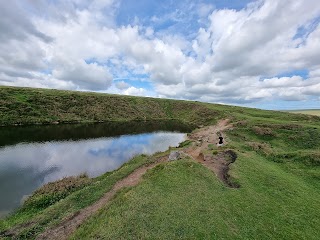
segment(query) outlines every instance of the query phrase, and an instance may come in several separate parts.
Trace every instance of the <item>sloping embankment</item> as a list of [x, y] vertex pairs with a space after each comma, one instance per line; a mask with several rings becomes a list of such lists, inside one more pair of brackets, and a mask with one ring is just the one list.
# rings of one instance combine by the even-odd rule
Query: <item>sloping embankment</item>
[[214, 118], [221, 117], [222, 112], [212, 108], [208, 108], [208, 104], [196, 102], [140, 97], [126, 96], [85, 92], [64, 91], [43, 89], [39, 89], [8, 87], [0, 87], [0, 126], [15, 125], [49, 124], [68, 123], [95, 122], [144, 120], [165, 120], [172, 119], [195, 124], [205, 124], [210, 122]]

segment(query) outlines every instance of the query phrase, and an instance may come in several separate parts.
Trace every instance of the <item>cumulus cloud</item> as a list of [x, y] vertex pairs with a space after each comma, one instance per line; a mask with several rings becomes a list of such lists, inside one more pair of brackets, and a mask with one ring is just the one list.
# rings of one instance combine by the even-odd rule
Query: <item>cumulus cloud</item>
[[[318, 93], [309, 89], [315, 89], [320, 80], [314, 78], [312, 74], [305, 81], [299, 76], [283, 78], [271, 78], [261, 82], [261, 78], [265, 76], [274, 76], [285, 72], [303, 69], [315, 69], [312, 73], [316, 72], [320, 60], [317, 53], [320, 45], [318, 32], [320, 28], [317, 22], [316, 28], [305, 36], [295, 38], [300, 27], [310, 25], [320, 13], [320, 7], [316, 2], [294, 1], [259, 1], [249, 4], [246, 8], [239, 11], [230, 9], [214, 10], [209, 18], [211, 23], [208, 28], [201, 28], [192, 46], [196, 55], [195, 59], [186, 58], [181, 68], [180, 77], [184, 85], [179, 84], [175, 86], [179, 91], [179, 96], [187, 97], [194, 94], [200, 98], [206, 95], [206, 99], [210, 98], [225, 101], [227, 96], [235, 102], [250, 101], [261, 99], [301, 100], [306, 98], [309, 93]], [[158, 90], [164, 95], [172, 97], [173, 93], [168, 91], [162, 86], [158, 86]]]
[[132, 86], [130, 87], [124, 91], [121, 93], [125, 95], [140, 96], [146, 96], [146, 90], [142, 88], [137, 88]]
[[70, 81], [82, 88], [87, 89], [99, 90], [108, 88], [111, 84], [112, 78], [111, 74], [109, 73], [107, 69], [101, 66], [97, 65], [97, 63], [92, 63], [88, 64], [83, 61], [75, 60], [71, 62], [59, 62], [59, 65], [53, 70], [52, 75], [54, 78], [62, 80]]
[[2, 4], [0, 11], [1, 16], [0, 27], [0, 41], [3, 43], [8, 42], [13, 39], [18, 41], [22, 41], [27, 38], [36, 37], [44, 41], [48, 42], [52, 40], [50, 37], [39, 31], [25, 13], [22, 7], [19, 3], [19, 1], [14, 0], [6, 4]]
[[[246, 103], [264, 100], [275, 100], [296, 101], [307, 100], [320, 95], [320, 28], [319, 24], [320, 6], [315, 0], [261, 0], [252, 2], [242, 9], [219, 9], [200, 1], [188, 1], [184, 9], [166, 13], [162, 16], [155, 16], [148, 26], [145, 21], [136, 21], [129, 25], [123, 26], [117, 25], [116, 18], [119, 1], [108, 0], [98, 1], [73, 0], [69, 1], [54, 1], [47, 5], [45, 0], [32, 1], [23, 2], [13, 1], [7, 4], [0, 11], [5, 20], [0, 23], [0, 39], [3, 43], [0, 47], [0, 85], [12, 85], [107, 91], [125, 94], [144, 95], [151, 94], [146, 89], [130, 86], [123, 82], [113, 83], [113, 79], [118, 79], [146, 77], [152, 82], [155, 96], [216, 102], [235, 103]], [[184, 27], [179, 23], [188, 18], [193, 19], [197, 16], [200, 27], [193, 27], [190, 35], [190, 26], [185, 26], [187, 34], [157, 28], [161, 24], [172, 18], [176, 29]], [[309, 73], [305, 76], [297, 74], [301, 69]]]
[[124, 90], [129, 88], [131, 86], [129, 84], [123, 81], [119, 81], [121, 82], [118, 82], [115, 84], [118, 89], [120, 90]]

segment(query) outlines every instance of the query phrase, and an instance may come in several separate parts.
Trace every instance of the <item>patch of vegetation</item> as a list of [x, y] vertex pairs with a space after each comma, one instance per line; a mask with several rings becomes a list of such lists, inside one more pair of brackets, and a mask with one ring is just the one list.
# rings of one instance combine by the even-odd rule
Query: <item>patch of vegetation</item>
[[29, 210], [33, 208], [38, 210], [40, 209], [44, 209], [64, 198], [76, 191], [89, 185], [92, 181], [86, 174], [82, 174], [77, 177], [67, 177], [57, 181], [49, 183], [43, 186], [34, 192], [24, 203], [23, 208], [29, 209]]
[[262, 136], [275, 136], [275, 134], [270, 128], [266, 128], [255, 126], [251, 129], [253, 130], [255, 134]]
[[194, 142], [190, 140], [185, 140], [185, 141], [180, 143], [178, 147], [179, 148], [184, 148], [189, 146]]

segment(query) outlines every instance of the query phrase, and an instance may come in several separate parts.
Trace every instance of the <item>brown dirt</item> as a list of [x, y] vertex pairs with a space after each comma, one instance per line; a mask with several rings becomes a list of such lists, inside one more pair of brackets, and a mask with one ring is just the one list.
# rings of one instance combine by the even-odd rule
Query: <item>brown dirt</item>
[[230, 176], [228, 173], [229, 169], [229, 165], [235, 161], [237, 157], [236, 153], [232, 150], [229, 150], [221, 152], [214, 156], [206, 155], [203, 159], [201, 163], [208, 168], [214, 172], [219, 179], [229, 187], [234, 188], [240, 188], [239, 184], [235, 183], [234, 183], [230, 180]]
[[220, 136], [224, 138], [224, 145], [228, 144], [225, 137], [224, 131], [232, 127], [228, 119], [218, 121], [218, 124], [214, 126], [208, 126], [197, 130], [190, 135], [188, 139], [195, 141], [194, 145], [184, 150], [184, 151], [194, 159], [206, 167], [214, 172], [219, 179], [229, 187], [235, 188], [239, 188], [239, 185], [230, 181], [230, 177], [228, 173], [229, 169], [229, 165], [235, 161], [237, 157], [236, 153], [231, 150], [224, 151], [217, 153], [219, 154], [213, 155], [209, 150], [209, 144], [217, 145], [219, 141], [218, 137]]
[[36, 239], [57, 239], [61, 240], [66, 239], [87, 219], [103, 207], [106, 206], [119, 190], [125, 187], [131, 187], [137, 185], [140, 181], [142, 177], [146, 172], [148, 170], [154, 167], [163, 161], [167, 160], [168, 156], [160, 158], [154, 163], [137, 169], [129, 175], [123, 179], [117, 182], [110, 191], [106, 193], [103, 197], [92, 205], [85, 208], [66, 219], [56, 227], [48, 229], [37, 237]]

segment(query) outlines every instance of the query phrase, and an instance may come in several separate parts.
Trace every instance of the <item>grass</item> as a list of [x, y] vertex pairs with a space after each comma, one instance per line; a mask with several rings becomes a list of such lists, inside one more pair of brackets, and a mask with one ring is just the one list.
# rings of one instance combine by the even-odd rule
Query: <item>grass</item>
[[[163, 163], [148, 171], [140, 184], [134, 187], [122, 189], [109, 204], [93, 216], [74, 233], [71, 239], [241, 239], [318, 239], [320, 232], [320, 117], [302, 114], [296, 114], [186, 101], [118, 96], [113, 95], [49, 90], [1, 87], [0, 114], [0, 121], [2, 125], [42, 123], [57, 121], [65, 123], [70, 122], [118, 121], [139, 120], [175, 119], [182, 122], [191, 123], [195, 126], [213, 124], [219, 119], [229, 118], [234, 125], [233, 129], [226, 132], [228, 145], [223, 149], [232, 149], [238, 156], [236, 162], [231, 164], [230, 176], [233, 182], [239, 183], [241, 187], [237, 189], [228, 188], [210, 171], [198, 163], [189, 159], [185, 159]], [[35, 193], [25, 205], [14, 214], [0, 221], [0, 232], [10, 229], [15, 231], [19, 239], [32, 239], [49, 227], [56, 225], [64, 219], [96, 201], [118, 181], [129, 174], [135, 169], [154, 160], [155, 156], [138, 156], [118, 170], [90, 180], [83, 177], [68, 184], [68, 180], [49, 185]], [[218, 154], [219, 150], [211, 143], [208, 150], [213, 154]], [[179, 148], [189, 147], [192, 142], [186, 141], [180, 144]], [[32, 108], [27, 111], [21, 109], [28, 106]], [[43, 105], [33, 103], [39, 100]]]
[[210, 116], [215, 115], [218, 117], [222, 113], [207, 107], [202, 103], [197, 103], [186, 101], [178, 101], [166, 99], [146, 98], [85, 92], [60, 91], [58, 90], [21, 88], [11, 87], [0, 87], [0, 126], [17, 125], [47, 124], [58, 123], [81, 123], [94, 122], [117, 121], [148, 120], [157, 120], [161, 119], [166, 120], [173, 119], [196, 124], [206, 124], [213, 120]]
[[237, 164], [233, 166], [233, 172], [241, 181], [241, 188], [237, 189], [226, 188], [208, 169], [192, 161], [184, 160], [164, 164], [150, 171], [139, 186], [121, 192], [109, 207], [105, 208], [93, 217], [74, 234], [72, 239], [304, 239], [317, 239], [319, 232], [320, 192], [294, 175], [285, 171], [275, 163], [266, 161], [261, 157], [252, 153], [239, 156]]

